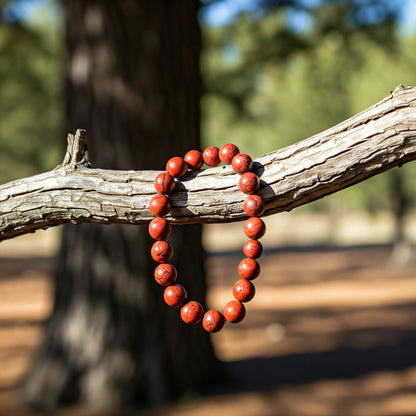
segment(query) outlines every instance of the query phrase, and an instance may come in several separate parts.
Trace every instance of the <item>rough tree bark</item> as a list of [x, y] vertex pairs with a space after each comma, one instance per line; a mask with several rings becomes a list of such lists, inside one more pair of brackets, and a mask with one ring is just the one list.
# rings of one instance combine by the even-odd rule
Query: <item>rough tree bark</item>
[[[257, 159], [254, 169], [260, 176], [263, 184], [260, 193], [266, 203], [265, 215], [289, 210], [345, 188], [394, 167], [416, 159], [416, 88], [399, 86], [386, 98], [351, 118], [317, 135]], [[76, 157], [71, 156], [74, 152], [69, 145], [66, 161], [54, 171], [9, 183], [0, 187], [0, 239], [6, 239], [38, 229], [69, 222], [95, 222], [103, 224], [121, 223], [128, 224], [144, 224], [154, 218], [148, 208], [148, 202], [154, 193], [153, 180], [160, 171], [118, 171], [89, 168], [81, 153]], [[178, 181], [177, 190], [172, 197], [173, 208], [168, 217], [173, 223], [182, 224], [236, 221], [245, 217], [242, 207], [244, 195], [238, 188], [238, 177], [228, 165], [197, 172], [190, 172], [184, 181]], [[85, 140], [85, 132], [78, 131], [78, 140], [70, 139], [76, 143]]]
[[[161, 402], [218, 381], [221, 373], [208, 336], [196, 328], [186, 326], [177, 320], [177, 311], [164, 307], [160, 288], [153, 284], [153, 265], [149, 253], [151, 242], [145, 227], [103, 226], [84, 224], [78, 227], [69, 226], [64, 229], [62, 247], [58, 260], [54, 309], [47, 328], [45, 340], [37, 358], [22, 385], [22, 399], [32, 406], [48, 410], [54, 409], [60, 402], [81, 400], [96, 407], [108, 408]], [[96, 166], [111, 169], [154, 169], [164, 165], [169, 157], [199, 146], [199, 65], [200, 35], [197, 17], [198, 1], [175, 2], [164, 0], [153, 2], [142, 0], [72, 0], [66, 2], [67, 82], [67, 127], [70, 131], [79, 125], [89, 129], [90, 158]], [[200, 225], [174, 230], [175, 247], [181, 255], [174, 258], [181, 279], [195, 299], [204, 302], [205, 289]], [[66, 159], [62, 167], [53, 172], [59, 175], [80, 170]], [[72, 156], [83, 159], [85, 146]], [[57, 198], [62, 203], [76, 198], [62, 196]]]

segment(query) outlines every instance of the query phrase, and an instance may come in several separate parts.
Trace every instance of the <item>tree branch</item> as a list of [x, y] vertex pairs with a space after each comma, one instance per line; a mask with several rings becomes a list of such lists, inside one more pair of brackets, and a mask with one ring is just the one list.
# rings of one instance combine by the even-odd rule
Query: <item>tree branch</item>
[[[270, 153], [256, 160], [254, 170], [261, 177], [262, 187], [259, 193], [266, 202], [265, 216], [289, 210], [345, 188], [393, 167], [416, 159], [416, 88], [399, 86], [385, 99], [351, 118], [323, 132], [293, 145]], [[76, 136], [68, 135], [68, 149], [63, 163], [54, 170], [38, 175], [14, 181], [0, 186], [0, 241], [40, 229], [66, 223], [94, 222], [104, 224], [144, 224], [154, 218], [148, 208], [149, 199], [154, 195], [153, 180], [160, 171], [119, 171], [90, 168], [86, 152], [85, 131], [78, 130]], [[196, 172], [190, 172], [183, 181], [177, 181], [177, 191], [171, 196], [173, 207], [168, 217], [175, 224], [224, 222], [240, 220], [246, 218], [241, 205], [245, 197], [238, 187], [239, 176], [233, 172], [229, 165]]]

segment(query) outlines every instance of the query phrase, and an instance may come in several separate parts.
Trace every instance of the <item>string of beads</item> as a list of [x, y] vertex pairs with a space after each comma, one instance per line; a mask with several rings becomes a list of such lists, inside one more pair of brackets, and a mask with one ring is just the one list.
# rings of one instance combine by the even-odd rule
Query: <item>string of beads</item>
[[[221, 330], [226, 322], [237, 323], [243, 320], [246, 314], [245, 303], [253, 299], [255, 292], [255, 287], [252, 281], [260, 274], [260, 266], [256, 259], [262, 255], [263, 247], [258, 240], [265, 234], [265, 223], [258, 217], [264, 212], [264, 201], [257, 193], [260, 187], [260, 181], [257, 175], [251, 171], [253, 164], [251, 157], [244, 153], [240, 153], [238, 148], [233, 144], [225, 144], [220, 149], [214, 146], [207, 147], [203, 153], [196, 150], [191, 150], [183, 157], [173, 157], [166, 163], [166, 171], [157, 175], [154, 182], [154, 186], [157, 194], [150, 199], [149, 207], [155, 218], [150, 222], [148, 230], [151, 237], [156, 240], [151, 249], [151, 256], [158, 264], [154, 272], [154, 278], [159, 285], [166, 287], [164, 291], [164, 300], [169, 306], [179, 308], [181, 317], [184, 322], [190, 324], [196, 324], [202, 320], [203, 328], [208, 332], [217, 332]], [[176, 180], [185, 176], [189, 170], [199, 170], [204, 163], [211, 167], [216, 167], [221, 162], [232, 166], [233, 170], [240, 175], [239, 186], [241, 191], [248, 195], [243, 202], [243, 209], [249, 217], [244, 224], [244, 233], [250, 239], [243, 245], [243, 251], [246, 257], [238, 264], [238, 273], [241, 278], [234, 284], [232, 292], [235, 299], [228, 302], [225, 306], [223, 313], [216, 310], [209, 310], [205, 313], [202, 305], [196, 301], [187, 301], [187, 291], [183, 286], [176, 284], [177, 272], [174, 266], [169, 262], [173, 254], [173, 248], [165, 239], [170, 235], [171, 229], [169, 221], [164, 217], [170, 210], [172, 206], [169, 196], [174, 192]]]

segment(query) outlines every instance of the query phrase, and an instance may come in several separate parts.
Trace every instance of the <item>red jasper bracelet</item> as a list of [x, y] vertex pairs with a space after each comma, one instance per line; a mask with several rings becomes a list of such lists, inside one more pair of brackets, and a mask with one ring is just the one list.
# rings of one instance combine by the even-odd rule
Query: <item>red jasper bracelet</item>
[[[239, 153], [239, 149], [234, 144], [225, 144], [220, 149], [214, 146], [207, 147], [203, 153], [196, 150], [188, 151], [184, 157], [173, 157], [166, 163], [166, 171], [157, 175], [153, 184], [158, 194], [150, 199], [149, 207], [155, 218], [150, 222], [148, 230], [151, 237], [156, 240], [151, 249], [151, 257], [160, 264], [155, 268], [154, 277], [157, 283], [166, 287], [164, 291], [164, 300], [170, 307], [181, 307], [180, 314], [183, 321], [189, 324], [196, 324], [202, 320], [203, 328], [208, 332], [217, 332], [221, 330], [226, 322], [237, 323], [243, 320], [246, 314], [244, 303], [252, 300], [255, 294], [255, 286], [251, 281], [258, 277], [260, 270], [260, 264], [255, 260], [263, 254], [263, 247], [258, 240], [265, 234], [265, 223], [258, 217], [264, 212], [264, 202], [260, 196], [256, 194], [260, 187], [260, 181], [257, 175], [251, 171], [253, 164], [251, 157], [243, 153]], [[187, 291], [183, 286], [176, 284], [177, 272], [174, 266], [169, 262], [173, 254], [172, 246], [164, 240], [169, 236], [171, 229], [170, 223], [164, 217], [170, 210], [172, 205], [168, 195], [172, 194], [175, 189], [176, 179], [184, 177], [189, 170], [199, 170], [204, 163], [211, 167], [215, 167], [221, 162], [231, 165], [234, 171], [241, 175], [239, 182], [240, 190], [249, 196], [244, 199], [243, 208], [249, 217], [244, 224], [244, 232], [249, 239], [244, 245], [243, 250], [246, 257], [238, 264], [238, 273], [241, 278], [234, 284], [232, 292], [235, 299], [226, 304], [223, 313], [216, 310], [210, 310], [204, 313], [201, 303], [194, 301], [187, 302]]]

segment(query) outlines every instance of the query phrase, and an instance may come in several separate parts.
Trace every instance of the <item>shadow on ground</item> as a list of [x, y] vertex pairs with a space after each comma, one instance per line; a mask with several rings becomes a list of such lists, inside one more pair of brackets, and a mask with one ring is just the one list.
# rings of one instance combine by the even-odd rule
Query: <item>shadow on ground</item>
[[358, 378], [369, 373], [385, 371], [401, 371], [416, 366], [416, 335], [413, 333], [393, 345], [385, 346], [379, 346], [367, 349], [349, 348], [341, 348], [337, 350], [313, 353], [299, 354], [278, 357], [264, 358], [254, 358], [226, 363], [225, 367], [231, 381], [232, 391], [256, 391], [274, 389], [282, 385], [289, 385], [304, 384], [326, 379], [349, 379]]
[[[388, 265], [389, 246], [323, 247], [267, 250], [261, 261], [262, 274], [256, 282], [257, 297], [247, 305], [248, 315], [240, 325], [227, 325], [225, 330], [212, 337], [230, 381], [219, 389], [209, 389], [207, 395], [187, 397], [181, 402], [127, 415], [172, 416], [206, 416], [216, 414], [228, 416], [334, 416], [414, 416], [416, 407], [416, 273], [416, 265], [398, 268]], [[41, 325], [52, 307], [52, 287], [50, 278], [53, 268], [53, 257], [0, 258], [0, 415], [26, 414], [14, 402], [16, 386], [41, 340]], [[211, 302], [218, 308], [229, 298], [232, 285], [236, 278], [235, 268], [242, 256], [240, 252], [210, 253], [207, 260]], [[84, 409], [63, 409], [58, 415], [99, 415]]]

